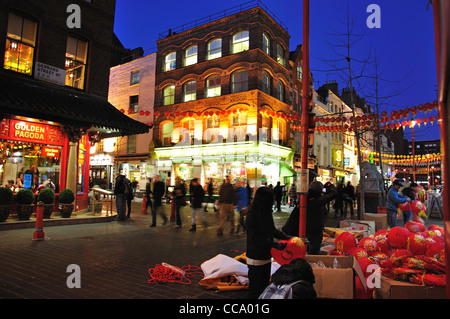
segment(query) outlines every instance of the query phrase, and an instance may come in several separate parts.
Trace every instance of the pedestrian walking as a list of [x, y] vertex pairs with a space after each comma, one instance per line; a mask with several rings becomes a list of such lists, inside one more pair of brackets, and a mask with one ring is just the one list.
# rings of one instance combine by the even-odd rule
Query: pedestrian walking
[[156, 227], [156, 218], [158, 213], [163, 219], [163, 224], [161, 225], [165, 225], [168, 221], [168, 219], [164, 212], [162, 205], [162, 197], [164, 196], [165, 192], [166, 189], [165, 184], [161, 179], [159, 175], [156, 175], [153, 187], [154, 206], [152, 210], [152, 223], [150, 227]]
[[297, 194], [296, 187], [295, 183], [292, 183], [289, 189], [288, 195], [289, 197], [289, 207], [295, 207], [297, 200]]
[[247, 190], [242, 184], [239, 180], [235, 185], [236, 189], [236, 208], [239, 214], [239, 220], [238, 225], [236, 230], [236, 234], [238, 234], [240, 230], [241, 226], [244, 234], [246, 228], [245, 221], [245, 217], [248, 205], [248, 194]]
[[220, 216], [219, 217], [219, 227], [217, 232], [218, 236], [223, 234], [225, 220], [229, 220], [231, 228], [229, 233], [234, 233], [235, 229], [234, 212], [235, 196], [235, 192], [233, 186], [231, 184], [229, 175], [226, 175], [225, 181], [221, 186], [219, 192], [219, 198], [218, 200]]
[[174, 187], [173, 196], [175, 204], [176, 229], [177, 228], [181, 228], [182, 224], [180, 212], [181, 207], [185, 206], [187, 205], [185, 197], [186, 195], [186, 189], [184, 183], [182, 183], [181, 179], [178, 175], [175, 180], [176, 180], [176, 183]]
[[275, 228], [272, 212], [272, 206], [274, 198], [273, 192], [268, 187], [259, 187], [256, 192], [253, 200], [248, 209], [246, 224], [247, 240], [246, 255], [247, 259], [249, 284], [248, 291], [248, 297], [252, 299], [258, 298], [270, 282], [271, 270], [271, 248], [283, 250], [287, 244], [275, 242], [273, 238], [284, 240], [290, 239], [290, 236]]
[[153, 215], [153, 206], [151, 196], [153, 195], [152, 186], [152, 181], [150, 178], [146, 184], [146, 189], [145, 193], [146, 199], [146, 204], [145, 209], [147, 213], [148, 207], [150, 207]]
[[[203, 188], [198, 181], [198, 178], [193, 178], [191, 184], [190, 190], [191, 202], [191, 214], [192, 222], [191, 229], [188, 231], [196, 231], [196, 214], [201, 212], [202, 210], [202, 205], [205, 193]], [[203, 210], [202, 217], [202, 223], [205, 228], [207, 225], [206, 221], [206, 217]]]
[[392, 184], [388, 192], [387, 197], [386, 211], [387, 211], [388, 226], [392, 228], [393, 227], [397, 226], [397, 205], [403, 203], [412, 201], [409, 197], [399, 194], [399, 190], [403, 185], [402, 181], [396, 178]]
[[276, 208], [277, 212], [280, 212], [281, 210], [281, 202], [283, 194], [282, 188], [279, 181], [278, 181], [276, 186], [275, 186], [273, 190], [274, 196], [276, 203]]
[[212, 177], [209, 181], [207, 188], [208, 197], [204, 208], [204, 211], [207, 212], [207, 207], [209, 203], [213, 203], [213, 206], [214, 212], [217, 212], [217, 210], [214, 204], [215, 202], [213, 195], [213, 181]]
[[128, 210], [126, 218], [130, 218], [131, 212], [131, 205], [133, 198], [134, 200], [134, 195], [133, 184], [127, 179], [128, 182], [124, 182], [126, 183], [126, 187], [125, 194], [127, 205]]
[[[309, 242], [308, 249], [308, 254], [315, 255], [319, 254], [323, 237], [323, 233], [325, 222], [325, 218], [327, 214], [326, 207], [327, 204], [334, 199], [337, 194], [336, 187], [330, 183], [325, 186], [326, 193], [323, 192], [324, 186], [321, 182], [315, 181], [309, 185], [307, 197], [306, 233], [306, 236]], [[299, 236], [299, 207], [296, 207], [292, 212], [282, 229], [287, 235], [295, 236]]]
[[120, 170], [118, 175], [116, 178], [114, 188], [114, 195], [116, 196], [116, 200], [117, 220], [121, 221], [125, 220], [126, 208], [126, 201], [125, 192], [126, 186], [126, 182], [127, 180], [129, 184], [129, 180], [122, 174], [122, 170]]
[[352, 185], [350, 181], [348, 181], [346, 186], [344, 190], [344, 199], [345, 205], [344, 210], [345, 216], [347, 213], [347, 207], [350, 207], [351, 218], [354, 214], [354, 210], [353, 208], [355, 199], [356, 201], [355, 189], [353, 185]]
[[337, 187], [337, 195], [336, 195], [333, 207], [335, 210], [335, 217], [341, 217], [345, 214], [343, 213], [344, 201], [344, 190], [343, 183], [339, 183]]

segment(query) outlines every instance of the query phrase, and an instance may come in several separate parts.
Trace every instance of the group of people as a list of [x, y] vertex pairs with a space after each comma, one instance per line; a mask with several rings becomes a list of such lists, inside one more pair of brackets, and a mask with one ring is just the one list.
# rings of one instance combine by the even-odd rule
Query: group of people
[[[411, 182], [409, 186], [402, 189], [400, 194], [400, 190], [404, 185], [403, 181], [399, 179], [394, 180], [387, 193], [387, 202], [386, 207], [388, 222], [389, 227], [393, 227], [397, 226], [397, 211], [398, 205], [407, 202], [416, 201], [416, 193], [418, 189], [419, 185], [415, 182]], [[412, 211], [408, 210], [403, 212], [403, 219], [405, 224], [412, 219]]]
[[343, 182], [337, 184], [337, 194], [333, 206], [335, 210], [335, 217], [346, 217], [347, 213], [347, 210], [349, 207], [351, 216], [355, 215], [353, 207], [356, 199], [355, 189], [349, 180], [345, 187]]

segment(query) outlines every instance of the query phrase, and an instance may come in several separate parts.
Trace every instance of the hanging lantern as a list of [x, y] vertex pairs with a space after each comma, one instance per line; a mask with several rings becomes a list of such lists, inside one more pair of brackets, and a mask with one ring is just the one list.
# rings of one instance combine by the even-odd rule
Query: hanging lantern
[[182, 112], [181, 115], [182, 117], [186, 117], [187, 113], [186, 112]]
[[142, 109], [140, 112], [139, 110], [139, 115], [143, 116], [145, 113]]
[[202, 114], [202, 112], [201, 111], [197, 111], [196, 115], [197, 113], [197, 116], [201, 116]]
[[434, 123], [432, 122], [434, 122], [436, 118], [433, 116], [432, 115], [429, 119], [432, 124]]
[[170, 113], [171, 112], [167, 111], [164, 113], [166, 117], [169, 117], [170, 115]]
[[424, 117], [426, 118], [423, 118], [423, 121], [425, 125], [426, 125], [429, 120], [428, 117]]
[[386, 117], [388, 113], [386, 112], [388, 111], [382, 111], [381, 113], [382, 117]]
[[146, 116], [150, 116], [151, 112], [150, 111], [146, 111], [145, 114]]
[[155, 114], [154, 115], [157, 117], [161, 114], [159, 113], [161, 112], [157, 111], [153, 113]]
[[191, 111], [189, 112], [188, 113], [189, 117], [192, 117], [194, 113]]
[[178, 117], [180, 116], [180, 112], [178, 110], [176, 113], [175, 111], [175, 116]]

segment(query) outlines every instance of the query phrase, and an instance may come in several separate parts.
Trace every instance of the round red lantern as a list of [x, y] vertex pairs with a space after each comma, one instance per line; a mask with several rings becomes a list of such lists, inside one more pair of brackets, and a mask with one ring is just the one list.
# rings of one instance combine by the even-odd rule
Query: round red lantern
[[369, 256], [373, 255], [374, 253], [378, 252], [378, 246], [377, 242], [374, 238], [368, 237], [364, 237], [366, 238], [361, 239], [358, 245], [358, 247], [359, 247], [365, 250]]
[[170, 113], [171, 112], [167, 111], [164, 113], [166, 117], [169, 117], [170, 115]]
[[391, 254], [389, 259], [392, 263], [394, 267], [399, 266], [404, 259], [408, 257], [414, 257], [413, 253], [406, 249], [397, 249]]
[[383, 117], [386, 117], [388, 113], [386, 112], [388, 111], [382, 111], [381, 114]]
[[426, 256], [433, 257], [435, 257], [435, 255], [439, 255], [440, 253], [444, 248], [444, 243], [442, 242], [437, 242], [430, 238], [427, 238], [426, 241], [427, 248], [426, 251]]
[[348, 255], [355, 257], [357, 259], [365, 257], [368, 257], [368, 253], [362, 248], [358, 247], [354, 247], [350, 249], [349, 248]]
[[421, 212], [421, 211], [425, 209], [425, 208], [424, 204], [420, 201], [416, 200], [417, 201], [413, 201], [409, 204], [411, 205], [411, 209], [412, 213], [417, 214]]
[[286, 243], [286, 247], [282, 250], [278, 250], [273, 248], [271, 250], [272, 256], [276, 262], [277, 262], [281, 265], [287, 264], [291, 261], [296, 258], [304, 258], [306, 253], [306, 247], [304, 243], [299, 237], [293, 237], [286, 241], [279, 241], [282, 243]]
[[425, 239], [421, 234], [415, 233], [408, 236], [407, 243], [407, 249], [416, 255], [421, 255], [425, 254], [427, 248]]
[[138, 112], [140, 113], [139, 114], [142, 116], [144, 115], [144, 111], [142, 110]]
[[338, 252], [343, 253], [347, 253], [351, 248], [356, 247], [357, 247], [357, 242], [355, 237], [349, 232], [344, 232], [340, 234], [335, 238], [335, 246]]
[[397, 205], [398, 209], [400, 209], [402, 211], [410, 211], [411, 209], [410, 203], [408, 202], [404, 202], [406, 203], [402, 203]]
[[146, 111], [145, 114], [145, 116], [150, 116], [151, 112], [150, 111]]
[[156, 117], [160, 115], [160, 113], [161, 112], [157, 111], [155, 112], [154, 113], [154, 114]]
[[391, 247], [395, 249], [402, 249], [406, 247], [408, 237], [410, 233], [406, 228], [398, 226], [394, 226], [396, 227], [391, 228], [388, 233], [387, 235], [387, 239]]
[[412, 233], [417, 233], [421, 232], [425, 230], [425, 226], [422, 224], [418, 222], [415, 222], [411, 220], [405, 224], [405, 228], [406, 228]]

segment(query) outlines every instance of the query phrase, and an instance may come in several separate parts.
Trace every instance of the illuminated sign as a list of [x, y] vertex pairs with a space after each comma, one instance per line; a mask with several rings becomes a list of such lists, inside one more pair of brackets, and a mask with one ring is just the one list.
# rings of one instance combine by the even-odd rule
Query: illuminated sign
[[335, 161], [338, 162], [342, 162], [342, 150], [336, 150], [335, 153]]
[[59, 153], [61, 151], [57, 148], [48, 147], [44, 147], [43, 146], [41, 155], [45, 157], [59, 157]]
[[13, 135], [15, 138], [26, 139], [32, 140], [45, 141], [45, 132], [46, 134], [45, 126], [33, 123], [27, 122], [15, 122], [13, 126], [14, 131]]
[[0, 132], [0, 138], [25, 142], [44, 144], [57, 145], [62, 146], [64, 143], [64, 135], [60, 127], [27, 121], [22, 121], [10, 119], [3, 119], [0, 123], [3, 128]]
[[336, 170], [335, 173], [334, 171], [335, 176], [340, 177], [345, 177], [346, 175], [347, 174], [343, 171]]

